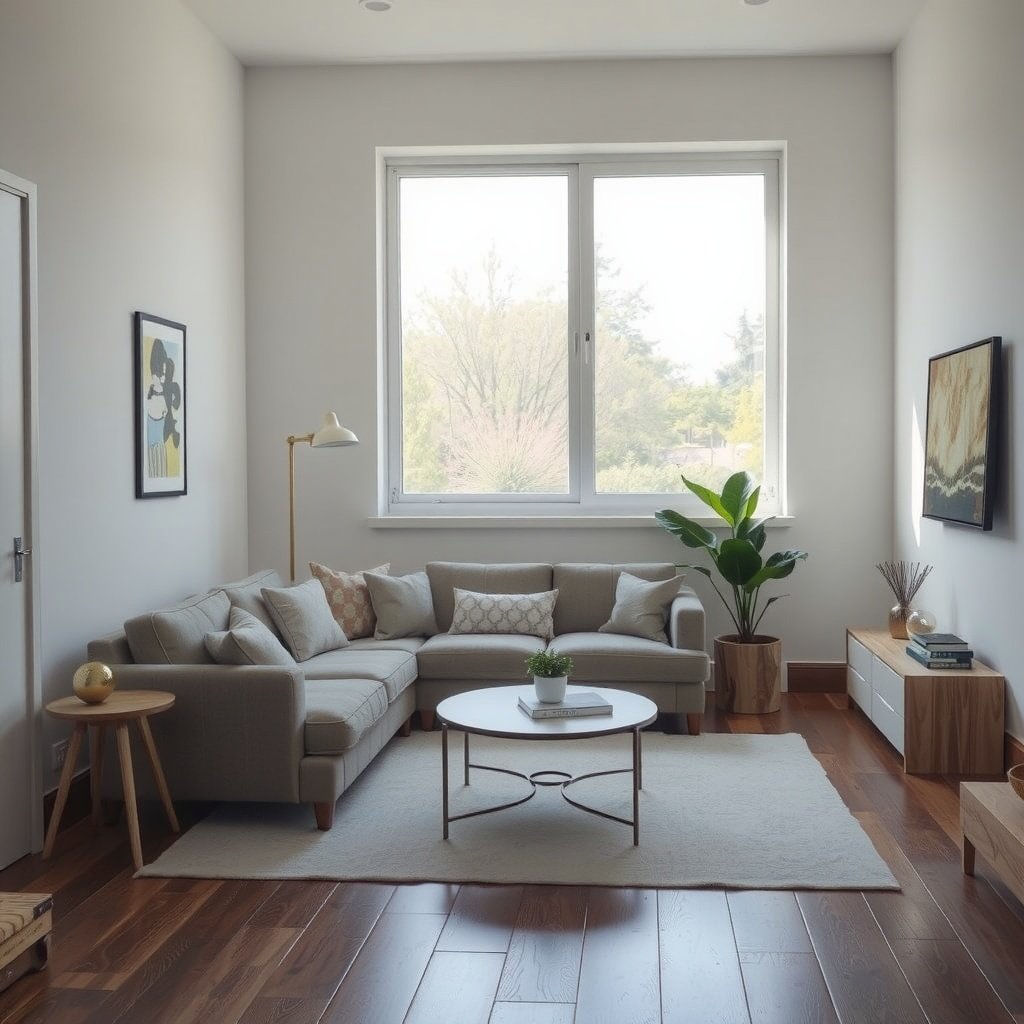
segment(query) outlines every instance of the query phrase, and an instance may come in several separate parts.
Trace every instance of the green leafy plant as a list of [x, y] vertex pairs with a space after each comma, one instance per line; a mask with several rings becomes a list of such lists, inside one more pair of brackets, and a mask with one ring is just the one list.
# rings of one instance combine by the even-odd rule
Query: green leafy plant
[[567, 655], [548, 650], [532, 653], [526, 660], [527, 674], [544, 678], [557, 678], [570, 675], [573, 667], [572, 659]]
[[808, 557], [806, 552], [797, 550], [779, 551], [763, 559], [761, 553], [766, 541], [765, 524], [774, 517], [753, 518], [758, 502], [760, 489], [748, 472], [739, 472], [729, 476], [719, 494], [682, 476], [685, 486], [720, 517], [730, 529], [730, 535], [720, 541], [716, 534], [693, 520], [669, 509], [657, 512], [654, 516], [661, 526], [688, 547], [707, 551], [714, 566], [732, 594], [729, 601], [716, 584], [711, 569], [702, 565], [683, 565], [707, 576], [732, 618], [740, 643], [754, 643], [758, 627], [767, 609], [784, 594], [769, 597], [761, 604], [761, 588], [767, 582], [789, 577], [798, 561]]

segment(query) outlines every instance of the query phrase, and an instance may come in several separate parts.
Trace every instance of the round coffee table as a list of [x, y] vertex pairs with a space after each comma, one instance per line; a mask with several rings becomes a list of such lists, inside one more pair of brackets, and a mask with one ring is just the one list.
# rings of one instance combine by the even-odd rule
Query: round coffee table
[[[641, 729], [656, 720], [657, 706], [645, 697], [624, 691], [587, 686], [569, 686], [568, 693], [595, 692], [608, 701], [613, 709], [610, 715], [533, 719], [518, 708], [519, 697], [534, 697], [533, 686], [519, 685], [473, 690], [447, 698], [437, 706], [436, 713], [442, 728], [443, 838], [448, 839], [450, 822], [511, 808], [531, 800], [540, 786], [558, 786], [567, 802], [579, 810], [632, 827], [634, 846], [639, 844], [639, 793], [642, 787], [642, 762]], [[589, 773], [575, 777], [558, 770], [541, 770], [528, 775], [511, 769], [472, 763], [470, 759], [469, 738], [471, 734], [523, 740], [576, 740], [627, 732], [632, 734], [632, 763], [630, 767]], [[449, 815], [448, 750], [448, 731], [450, 727], [464, 732], [464, 784], [469, 785], [471, 768], [514, 776], [530, 783], [531, 791], [521, 799], [457, 815]], [[585, 779], [631, 772], [633, 784], [633, 815], [630, 820], [588, 806], [570, 797], [565, 790]]]

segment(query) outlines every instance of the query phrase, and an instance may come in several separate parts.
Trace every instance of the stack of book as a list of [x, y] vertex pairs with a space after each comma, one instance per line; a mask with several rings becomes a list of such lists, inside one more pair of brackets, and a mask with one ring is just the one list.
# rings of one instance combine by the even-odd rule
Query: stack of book
[[518, 701], [519, 708], [532, 719], [583, 717], [611, 715], [613, 706], [596, 692], [581, 692], [566, 695], [560, 703], [543, 703], [531, 697], [520, 697]]
[[913, 636], [906, 648], [907, 654], [921, 664], [930, 669], [967, 670], [971, 668], [973, 653], [966, 641], [956, 635], [947, 633], [928, 633]]

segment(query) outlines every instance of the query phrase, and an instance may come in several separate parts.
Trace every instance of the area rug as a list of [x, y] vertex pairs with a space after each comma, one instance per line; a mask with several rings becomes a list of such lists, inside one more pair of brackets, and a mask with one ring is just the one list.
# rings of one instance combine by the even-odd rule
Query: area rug
[[[141, 871], [140, 875], [250, 879], [305, 879], [567, 884], [648, 887], [718, 887], [772, 889], [899, 889], [896, 880], [799, 735], [704, 735], [697, 737], [644, 733], [640, 844], [634, 847], [630, 827], [578, 811], [564, 800], [558, 788], [540, 789], [531, 801], [499, 813], [453, 822], [448, 842], [442, 839], [440, 734], [418, 734], [394, 739], [339, 801], [332, 831], [317, 832], [310, 805], [233, 804], [220, 806]], [[630, 765], [630, 736], [619, 735], [590, 740], [532, 743], [473, 736], [472, 760], [529, 773], [548, 768], [579, 774]], [[451, 810], [453, 814], [519, 798], [529, 790], [525, 781], [489, 772], [473, 772], [470, 786], [463, 786], [461, 733], [451, 734]], [[575, 799], [626, 818], [631, 817], [631, 776], [614, 775], [581, 782], [571, 790]]]

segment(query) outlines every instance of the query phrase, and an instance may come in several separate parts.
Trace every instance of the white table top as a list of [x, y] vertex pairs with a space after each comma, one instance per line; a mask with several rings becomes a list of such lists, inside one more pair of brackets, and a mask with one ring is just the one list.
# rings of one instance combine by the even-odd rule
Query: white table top
[[624, 691], [581, 684], [567, 687], [567, 693], [596, 692], [612, 704], [612, 715], [563, 718], [532, 719], [518, 707], [519, 696], [535, 697], [534, 687], [530, 685], [492, 687], [464, 692], [445, 699], [437, 706], [436, 713], [439, 719], [451, 727], [473, 733], [512, 738], [544, 740], [582, 738], [627, 731], [651, 723], [657, 716], [657, 706], [645, 697]]

